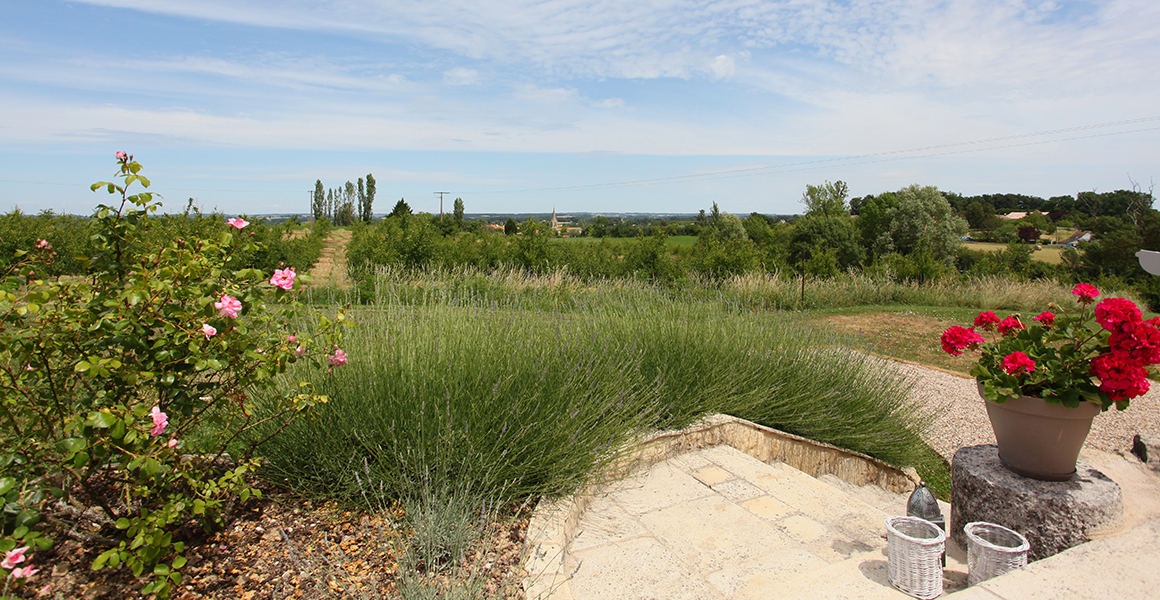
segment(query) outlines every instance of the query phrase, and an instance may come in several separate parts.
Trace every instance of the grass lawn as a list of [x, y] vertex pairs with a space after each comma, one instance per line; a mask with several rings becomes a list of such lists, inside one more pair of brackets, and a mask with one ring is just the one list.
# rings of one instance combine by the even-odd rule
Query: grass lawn
[[864, 306], [817, 310], [812, 312], [811, 322], [831, 325], [840, 331], [856, 336], [864, 342], [864, 349], [879, 355], [935, 367], [966, 375], [974, 363], [974, 358], [965, 354], [959, 357], [951, 356], [941, 349], [940, 335], [951, 325], [969, 326], [979, 311], [972, 308], [962, 308], [898, 305], [894, 306]]
[[[1032, 250], [1032, 259], [1051, 264], [1061, 264], [1062, 247], [1054, 246], [1043, 246], [1041, 250]], [[986, 251], [1001, 251], [1007, 248], [1006, 244], [986, 242], [966, 242], [962, 245], [968, 249]]]

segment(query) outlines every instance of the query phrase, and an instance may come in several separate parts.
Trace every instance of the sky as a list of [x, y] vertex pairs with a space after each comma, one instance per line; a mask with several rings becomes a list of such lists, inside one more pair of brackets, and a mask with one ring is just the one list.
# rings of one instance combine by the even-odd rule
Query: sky
[[116, 150], [133, 153], [169, 210], [180, 210], [191, 197], [202, 209], [234, 214], [306, 213], [316, 179], [329, 189], [372, 173], [377, 183], [375, 212], [387, 212], [400, 197], [417, 210], [437, 213], [442, 190], [446, 209], [460, 196], [468, 212], [696, 212], [715, 203], [730, 213], [799, 214], [805, 185], [843, 180], [854, 197], [920, 184], [966, 195], [1015, 192], [1043, 197], [1149, 186], [1160, 174], [1160, 4], [1154, 0], [1066, 1], [976, 0], [617, 0], [613, 1], [373, 0], [42, 0], [0, 4], [0, 210], [86, 214], [110, 196], [91, 192], [88, 184], [114, 176]]

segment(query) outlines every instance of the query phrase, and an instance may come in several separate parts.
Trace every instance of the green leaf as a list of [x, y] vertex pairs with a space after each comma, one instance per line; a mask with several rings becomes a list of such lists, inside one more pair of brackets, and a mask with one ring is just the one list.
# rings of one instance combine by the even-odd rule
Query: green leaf
[[206, 509], [206, 505], [203, 499], [195, 499], [193, 503], [193, 515], [200, 515], [204, 513]]
[[96, 571], [102, 569], [110, 559], [116, 555], [118, 549], [109, 549], [99, 555], [93, 562], [90, 569]]
[[73, 462], [74, 468], [79, 469], [83, 468], [89, 461], [89, 454], [86, 452], [80, 452], [75, 455]]
[[132, 522], [128, 519], [123, 517], [118, 519], [115, 523], [115, 528], [122, 530], [129, 528]]
[[172, 562], [172, 569], [180, 569], [187, 563], [187, 559], [182, 556], [176, 556]]
[[21, 526], [14, 529], [12, 533], [12, 537], [16, 539], [23, 539], [25, 535], [29, 532], [29, 528], [25, 526]]
[[117, 418], [108, 412], [100, 411], [95, 411], [89, 414], [88, 423], [94, 427], [103, 428], [108, 428], [118, 422]]
[[9, 477], [0, 477], [0, 495], [8, 494], [6, 493], [13, 488], [16, 482], [15, 478]]

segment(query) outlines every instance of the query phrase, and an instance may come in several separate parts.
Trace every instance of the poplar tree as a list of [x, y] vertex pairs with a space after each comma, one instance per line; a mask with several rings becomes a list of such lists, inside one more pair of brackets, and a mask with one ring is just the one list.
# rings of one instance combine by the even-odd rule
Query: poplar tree
[[366, 177], [366, 196], [365, 209], [359, 213], [364, 222], [369, 223], [372, 221], [372, 216], [373, 204], [376, 191], [376, 184], [372, 174], [368, 173]]
[[318, 220], [325, 216], [325, 194], [323, 185], [320, 180], [317, 180], [314, 190], [311, 207], [314, 220]]

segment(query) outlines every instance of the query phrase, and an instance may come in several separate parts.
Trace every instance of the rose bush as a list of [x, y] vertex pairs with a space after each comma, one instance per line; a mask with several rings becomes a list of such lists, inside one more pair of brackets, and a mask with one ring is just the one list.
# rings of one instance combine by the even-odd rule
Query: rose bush
[[[194, 529], [219, 527], [237, 505], [260, 493], [250, 481], [256, 465], [251, 454], [262, 438], [240, 445], [249, 430], [277, 431], [326, 397], [312, 394], [309, 383], [300, 382], [294, 394], [263, 394], [263, 417], [255, 417], [254, 390], [273, 387], [274, 378], [295, 361], [306, 361], [320, 369], [334, 368], [345, 318], [342, 311], [291, 331], [292, 323], [303, 323], [301, 306], [294, 303], [294, 268], [273, 277], [238, 264], [235, 257], [261, 249], [245, 234], [246, 220], [230, 219], [233, 230], [212, 239], [174, 239], [163, 245], [148, 245], [143, 234], [159, 204], [148, 190], [129, 195], [130, 185], [150, 186], [131, 154], [117, 153], [117, 182], [100, 182], [92, 186], [120, 196], [119, 206], [99, 205], [93, 217], [97, 232], [84, 281], [31, 282], [26, 274], [55, 258], [48, 242], [17, 252], [0, 283], [0, 419], [7, 424], [0, 432], [0, 496], [4, 499], [0, 535], [1, 568], [7, 584], [24, 582], [35, 575], [32, 552], [52, 545], [47, 534], [64, 535], [107, 547], [92, 564], [94, 569], [122, 566], [150, 579], [140, 591], [167, 598], [185, 563], [183, 538]], [[239, 449], [232, 458], [224, 453], [230, 447]]]
[[[1001, 403], [1020, 396], [1040, 397], [1049, 403], [1078, 407], [1084, 401], [1098, 403], [1105, 411], [1114, 405], [1119, 410], [1127, 409], [1131, 400], [1149, 390], [1146, 366], [1160, 363], [1160, 317], [1145, 321], [1134, 302], [1121, 298], [1106, 299], [1091, 307], [1100, 293], [1093, 285], [1082, 283], [1073, 288], [1080, 310], [1074, 315], [1058, 315], [1048, 310], [1033, 318], [1034, 324], [1029, 327], [1015, 314], [1002, 319], [990, 311], [980, 313], [969, 328], [954, 326], [944, 332], [941, 339], [944, 350], [956, 356], [967, 350], [979, 351], [979, 361], [970, 371], [982, 386], [985, 399]], [[976, 328], [997, 334], [991, 342], [986, 341]], [[1099, 328], [1090, 326], [1093, 319]]]

